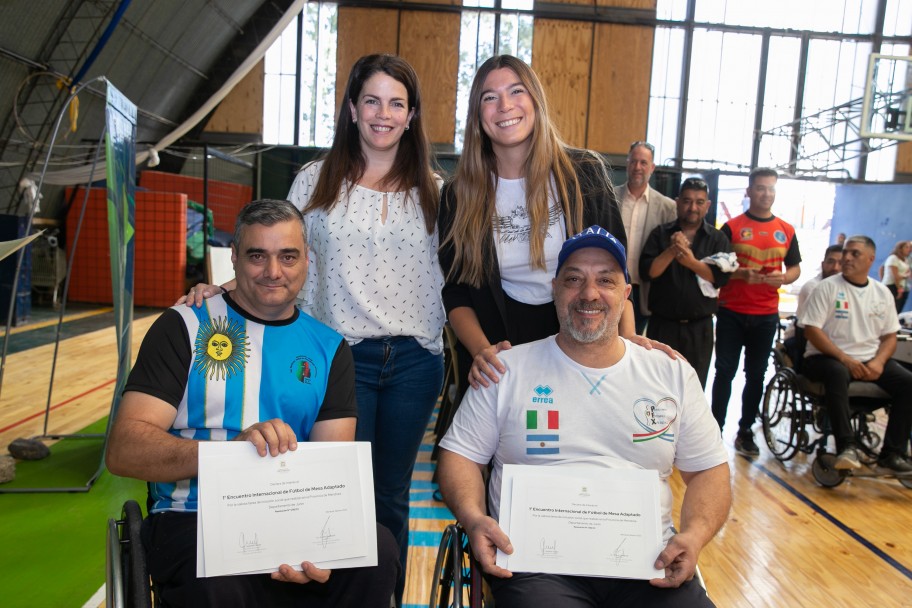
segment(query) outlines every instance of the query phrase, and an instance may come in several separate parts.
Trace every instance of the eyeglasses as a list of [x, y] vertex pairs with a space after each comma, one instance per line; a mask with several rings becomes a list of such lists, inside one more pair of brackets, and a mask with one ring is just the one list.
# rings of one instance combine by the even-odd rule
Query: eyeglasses
[[684, 190], [689, 189], [707, 191], [708, 193], [708, 183], [701, 178], [691, 178], [687, 178], [681, 185], [680, 190]]
[[655, 147], [651, 144], [645, 141], [635, 141], [630, 145], [629, 152], [636, 148], [641, 146], [646, 148], [648, 150], [654, 155], [655, 151]]

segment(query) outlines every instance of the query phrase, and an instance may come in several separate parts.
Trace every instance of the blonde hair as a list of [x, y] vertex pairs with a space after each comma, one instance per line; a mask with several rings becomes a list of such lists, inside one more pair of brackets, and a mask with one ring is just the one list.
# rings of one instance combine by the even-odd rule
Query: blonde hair
[[[508, 55], [490, 57], [479, 67], [471, 87], [463, 150], [458, 162], [453, 184], [456, 201], [453, 223], [448, 234], [441, 236], [441, 247], [453, 247], [454, 263], [447, 278], [479, 288], [492, 274], [494, 262], [492, 256], [484, 254], [493, 244], [493, 220], [496, 208], [497, 161], [490, 139], [482, 128], [480, 116], [483, 87], [487, 76], [494, 70], [505, 68], [514, 71], [532, 99], [535, 112], [530, 149], [525, 168], [526, 205], [530, 221], [530, 268], [545, 269], [544, 241], [549, 227], [549, 195], [552, 191], [550, 178], [554, 178], [554, 193], [561, 206], [568, 232], [573, 235], [583, 229], [583, 189], [565, 145], [550, 119], [546, 97], [540, 81], [530, 66], [518, 58]], [[590, 153], [586, 159], [601, 166], [605, 182], [610, 185], [610, 179], [602, 162]]]

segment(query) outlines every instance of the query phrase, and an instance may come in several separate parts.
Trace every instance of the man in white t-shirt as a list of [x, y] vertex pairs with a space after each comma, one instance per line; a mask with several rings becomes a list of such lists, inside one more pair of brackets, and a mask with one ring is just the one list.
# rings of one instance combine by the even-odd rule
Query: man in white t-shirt
[[823, 280], [840, 273], [842, 256], [843, 245], [838, 244], [829, 246], [825, 251], [825, 256], [821, 264], [821, 268], [820, 273], [813, 278], [809, 280], [802, 286], [797, 299], [796, 318], [800, 318], [806, 306], [808, 298], [815, 287]]
[[825, 390], [824, 402], [828, 410], [838, 453], [834, 467], [838, 469], [856, 469], [861, 467], [849, 415], [848, 384], [854, 380], [874, 382], [892, 396], [892, 405], [881, 451], [877, 462], [878, 468], [900, 475], [912, 475], [912, 465], [905, 458], [912, 425], [912, 373], [892, 358], [896, 348], [899, 324], [891, 293], [884, 285], [868, 276], [876, 253], [875, 243], [868, 236], [851, 236], [844, 244], [841, 274], [823, 280], [814, 288], [798, 321], [804, 330], [808, 342], [803, 369], [805, 375], [824, 384]]
[[[683, 360], [672, 360], [659, 351], [649, 351], [617, 336], [619, 319], [630, 290], [624, 247], [605, 230], [595, 225], [564, 242], [552, 286], [561, 329], [557, 335], [500, 353], [507, 370], [498, 383], [467, 393], [441, 446], [439, 478], [445, 501], [468, 532], [473, 550], [488, 578], [498, 608], [605, 605], [618, 606], [713, 606], [693, 577], [699, 553], [725, 522], [731, 503], [728, 455], [694, 369]], [[609, 468], [640, 468], [657, 470], [662, 483], [661, 498], [665, 547], [654, 563], [666, 576], [650, 581], [510, 572], [495, 565], [495, 548], [512, 554], [512, 544], [498, 524], [503, 464], [561, 465], [570, 463]], [[678, 533], [672, 527], [672, 494], [667, 480], [676, 466], [687, 484]], [[493, 458], [487, 507], [482, 472]]]

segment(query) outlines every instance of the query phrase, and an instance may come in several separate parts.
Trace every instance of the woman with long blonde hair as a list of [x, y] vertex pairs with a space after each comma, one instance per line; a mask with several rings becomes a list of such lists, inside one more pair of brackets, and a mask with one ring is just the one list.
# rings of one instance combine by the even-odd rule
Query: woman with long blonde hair
[[[558, 333], [559, 326], [550, 288], [559, 250], [565, 239], [591, 225], [600, 225], [626, 245], [626, 236], [608, 169], [603, 159], [592, 151], [573, 149], [562, 141], [552, 123], [543, 87], [531, 67], [517, 57], [502, 55], [490, 58], [479, 67], [471, 87], [463, 151], [453, 181], [443, 187], [439, 220], [441, 265], [446, 279], [443, 296], [448, 318], [459, 340], [461, 370], [470, 368], [469, 381], [473, 387], [486, 386], [505, 370], [496, 355], [502, 350]], [[621, 323], [620, 335], [631, 338], [634, 332], [632, 307], [627, 303]]]

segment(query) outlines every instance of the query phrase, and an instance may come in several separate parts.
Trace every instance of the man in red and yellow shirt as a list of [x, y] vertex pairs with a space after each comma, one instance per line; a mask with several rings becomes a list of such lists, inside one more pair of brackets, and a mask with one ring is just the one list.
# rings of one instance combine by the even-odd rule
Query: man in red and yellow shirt
[[735, 444], [736, 452], [753, 457], [759, 454], [751, 428], [757, 417], [769, 355], [779, 320], [779, 287], [794, 282], [799, 276], [801, 259], [794, 227], [772, 214], [771, 209], [774, 202], [778, 175], [774, 169], [758, 168], [751, 172], [746, 194], [750, 200], [749, 210], [725, 224], [722, 230], [729, 238], [740, 265], [720, 292], [716, 331], [716, 373], [712, 389], [712, 411], [721, 429], [724, 425], [732, 382], [737, 370], [742, 348], [745, 354], [745, 385], [742, 395], [742, 412]]

